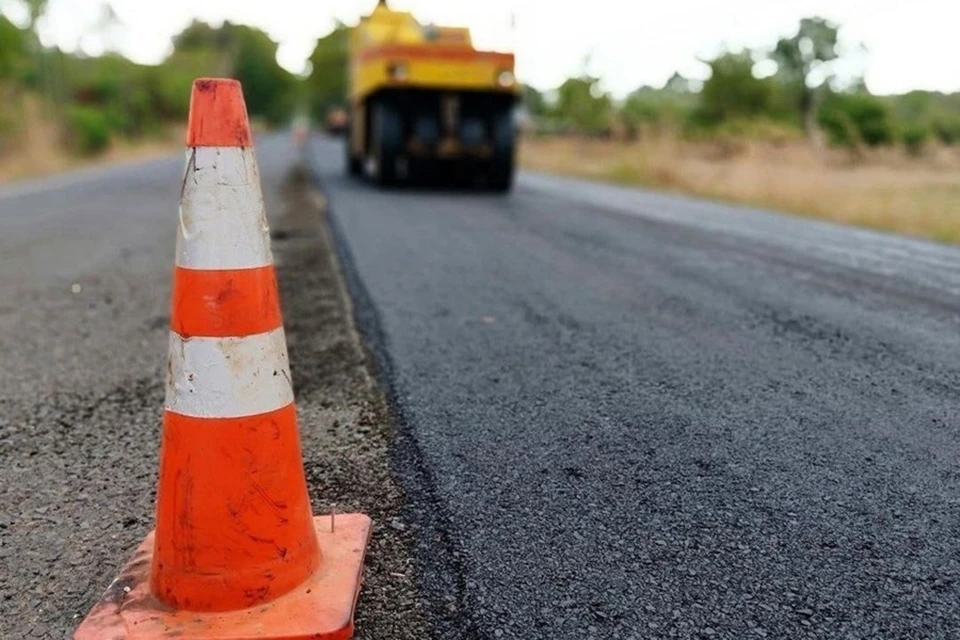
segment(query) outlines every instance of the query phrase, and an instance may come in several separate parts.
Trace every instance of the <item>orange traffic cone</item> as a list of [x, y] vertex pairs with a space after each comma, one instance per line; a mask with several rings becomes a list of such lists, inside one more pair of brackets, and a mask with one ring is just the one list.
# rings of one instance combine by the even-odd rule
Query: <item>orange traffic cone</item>
[[188, 157], [183, 180], [173, 288], [168, 373], [155, 527], [75, 633], [75, 640], [140, 640], [170, 638], [181, 640], [297, 640], [353, 637], [353, 615], [371, 523], [363, 513], [312, 518], [304, 473], [284, 334], [258, 172], [240, 83], [231, 80], [201, 79], [193, 84], [188, 131]]

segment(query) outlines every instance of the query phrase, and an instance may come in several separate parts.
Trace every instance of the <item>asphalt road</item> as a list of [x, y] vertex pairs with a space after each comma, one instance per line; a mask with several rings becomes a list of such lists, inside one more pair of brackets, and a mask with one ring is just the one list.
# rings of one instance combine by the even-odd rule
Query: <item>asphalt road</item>
[[[385, 193], [343, 177], [339, 142], [317, 139], [311, 158], [329, 199], [356, 320], [376, 360], [398, 424], [391, 452], [385, 450], [391, 436], [345, 328], [339, 299], [307, 193], [290, 196], [290, 172], [298, 160], [286, 135], [258, 140], [257, 151], [274, 241], [313, 506], [368, 509], [378, 522], [360, 614], [362, 638], [422, 637], [415, 594], [418, 584], [438, 638], [952, 638], [960, 636], [960, 498], [958, 397], [960, 250], [695, 200], [526, 174], [510, 196], [408, 190]], [[176, 212], [182, 155], [0, 188], [0, 638], [66, 638], [151, 526]], [[405, 535], [417, 546], [414, 573], [405, 560]], [[384, 473], [388, 455], [407, 502]]]
[[[0, 562], [0, 638], [64, 638], [104, 590], [138, 542], [151, 526], [169, 321], [169, 304], [178, 196], [184, 161], [181, 153], [157, 160], [82, 172], [0, 187]], [[295, 155], [278, 139], [264, 144], [264, 180], [269, 204], [277, 211], [279, 181]]]
[[416, 190], [382, 192], [343, 177], [339, 143], [321, 139], [314, 144], [313, 162], [330, 202], [361, 329], [374, 352], [401, 426], [394, 467], [408, 494], [408, 517], [419, 530], [418, 565], [434, 620], [444, 638], [960, 638], [960, 331], [960, 250], [758, 211], [547, 176], [524, 175], [509, 197]]
[[[169, 306], [178, 200], [184, 161], [181, 153], [160, 160], [94, 170], [0, 188], [0, 639], [65, 640], [98, 599], [152, 525], [169, 322]], [[257, 139], [257, 151], [278, 276], [308, 483], [314, 513], [361, 510], [375, 520], [374, 538], [368, 548], [365, 583], [357, 618], [357, 640], [423, 638], [426, 634], [408, 554], [410, 531], [397, 526], [403, 494], [389, 476], [388, 459], [392, 429], [382, 397], [368, 374], [364, 351], [349, 320], [349, 309], [320, 211], [288, 134]]]

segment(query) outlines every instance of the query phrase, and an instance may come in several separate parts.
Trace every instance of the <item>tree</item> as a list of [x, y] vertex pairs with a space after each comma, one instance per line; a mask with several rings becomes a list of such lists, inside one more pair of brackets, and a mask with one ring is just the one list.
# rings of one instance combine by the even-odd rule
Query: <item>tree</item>
[[819, 113], [819, 122], [829, 135], [833, 143], [859, 150], [862, 145], [877, 146], [893, 143], [895, 133], [895, 127], [891, 110], [887, 104], [879, 98], [866, 92], [849, 92], [845, 93], [829, 93], [823, 102], [823, 107]]
[[612, 102], [610, 96], [601, 89], [599, 78], [585, 74], [579, 77], [567, 79], [558, 89], [556, 109], [558, 117], [582, 133], [590, 135], [606, 134], [610, 131], [612, 116]]
[[819, 90], [831, 76], [828, 65], [839, 57], [837, 48], [838, 38], [838, 26], [820, 17], [802, 18], [797, 32], [793, 36], [779, 39], [770, 57], [778, 65], [777, 77], [787, 88], [791, 94], [804, 126], [811, 139], [815, 139]]
[[738, 52], [726, 52], [707, 62], [711, 72], [709, 79], [705, 82], [700, 95], [700, 102], [694, 117], [703, 125], [714, 126], [726, 121], [753, 117], [771, 113], [772, 107], [773, 89], [770, 80], [757, 78], [752, 71], [755, 65], [754, 55], [749, 49]]
[[208, 60], [212, 55], [216, 60], [216, 69], [207, 69], [207, 73], [213, 73], [220, 76], [229, 75], [233, 73], [234, 58], [236, 54], [237, 43], [229, 22], [225, 22], [221, 28], [215, 28], [207, 23], [195, 20], [180, 33], [173, 37], [173, 49], [172, 58], [187, 59], [204, 59], [205, 64], [209, 64]]
[[24, 59], [24, 52], [26, 45], [26, 33], [0, 14], [0, 81], [14, 79], [21, 72]]
[[914, 90], [902, 95], [888, 97], [896, 118], [904, 129], [903, 136], [911, 129], [915, 132], [918, 125], [926, 126], [939, 141], [946, 144], [954, 144], [960, 140], [960, 93], [949, 94], [920, 90]]
[[24, 37], [21, 41], [22, 51], [31, 62], [26, 81], [33, 86], [38, 88], [44, 95], [56, 97], [58, 93], [51, 78], [51, 74], [48, 68], [49, 63], [40, 39], [38, 30], [40, 18], [47, 12], [48, 0], [24, 0], [27, 9], [28, 21]]
[[644, 85], [629, 94], [620, 109], [620, 119], [627, 139], [636, 139], [640, 134], [642, 129], [650, 129], [659, 130], [674, 116], [674, 94], [666, 89], [659, 90], [648, 85]]
[[348, 75], [348, 49], [350, 29], [338, 20], [333, 30], [327, 35], [319, 39], [310, 57], [311, 72], [307, 80], [307, 87], [313, 118], [319, 122], [323, 122], [329, 109], [344, 106], [347, 99]]
[[233, 56], [233, 76], [243, 84], [246, 103], [251, 114], [261, 116], [273, 124], [278, 124], [290, 116], [294, 106], [293, 102], [296, 85], [296, 79], [278, 64], [276, 57], [278, 46], [266, 33], [258, 29], [242, 25], [227, 25], [233, 30], [232, 38], [236, 40]]
[[662, 91], [669, 94], [682, 95], [688, 95], [694, 92], [691, 81], [678, 72], [674, 72], [674, 73], [665, 84]]
[[278, 123], [291, 114], [296, 86], [296, 78], [277, 64], [276, 55], [278, 45], [262, 30], [244, 25], [234, 24], [227, 21], [219, 29], [200, 21], [195, 21], [173, 39], [174, 49], [171, 60], [184, 67], [197, 69], [196, 75], [217, 75], [234, 77], [242, 83], [248, 111], [253, 116], [260, 116], [272, 123]]
[[546, 99], [542, 93], [532, 86], [525, 84], [522, 87], [522, 102], [526, 110], [531, 116], [536, 117], [542, 116], [546, 113], [547, 109]]
[[678, 123], [685, 119], [698, 104], [699, 94], [695, 92], [693, 82], [676, 71], [659, 89], [648, 85], [641, 86], [628, 95], [620, 110], [620, 118], [628, 138], [633, 138], [639, 133], [641, 128], [647, 128], [657, 132], [676, 127]]
[[631, 140], [636, 139], [645, 125], [657, 127], [660, 123], [660, 111], [654, 103], [645, 99], [642, 94], [635, 92], [628, 96], [620, 111], [620, 118], [624, 128], [626, 137]]

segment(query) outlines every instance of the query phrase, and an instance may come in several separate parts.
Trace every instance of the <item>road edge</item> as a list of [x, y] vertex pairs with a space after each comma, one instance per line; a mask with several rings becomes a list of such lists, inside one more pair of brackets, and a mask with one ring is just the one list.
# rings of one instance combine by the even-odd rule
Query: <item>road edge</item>
[[466, 570], [461, 559], [465, 557], [450, 534], [451, 527], [445, 510], [437, 497], [436, 479], [424, 463], [421, 449], [413, 433], [412, 424], [396, 384], [394, 368], [380, 314], [361, 276], [340, 219], [337, 205], [329, 196], [324, 177], [315, 160], [314, 146], [309, 141], [301, 150], [303, 164], [310, 178], [326, 199], [327, 218], [341, 272], [348, 293], [347, 308], [365, 353], [368, 369], [386, 397], [390, 414], [395, 426], [395, 441], [390, 451], [391, 471], [406, 494], [403, 519], [416, 531], [414, 561], [425, 602], [424, 607], [439, 638], [455, 637], [464, 640], [481, 640], [487, 637], [477, 626], [468, 610]]

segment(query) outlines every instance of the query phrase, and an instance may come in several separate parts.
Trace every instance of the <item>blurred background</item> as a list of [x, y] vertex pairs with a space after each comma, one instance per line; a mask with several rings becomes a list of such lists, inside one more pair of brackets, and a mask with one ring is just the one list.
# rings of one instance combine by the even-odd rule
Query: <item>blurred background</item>
[[[660, 5], [603, 0], [584, 3], [508, 0], [452, 3], [441, 0], [393, 0], [391, 7], [411, 11], [421, 22], [470, 27], [476, 47], [515, 53], [524, 98], [518, 119], [522, 132], [520, 159], [522, 167], [687, 192], [949, 241], [960, 239], [953, 212], [960, 211], [960, 72], [953, 35], [960, 8], [934, 0], [911, 3], [801, 0], [779, 2], [678, 0]], [[232, 2], [170, 0], [153, 4], [132, 0], [0, 0], [0, 181], [52, 172], [86, 162], [120, 159], [164, 152], [181, 145], [192, 79], [202, 75], [233, 76], [243, 83], [249, 111], [259, 131], [309, 119], [316, 129], [332, 128], [346, 100], [348, 29], [376, 6], [376, 0]]]

